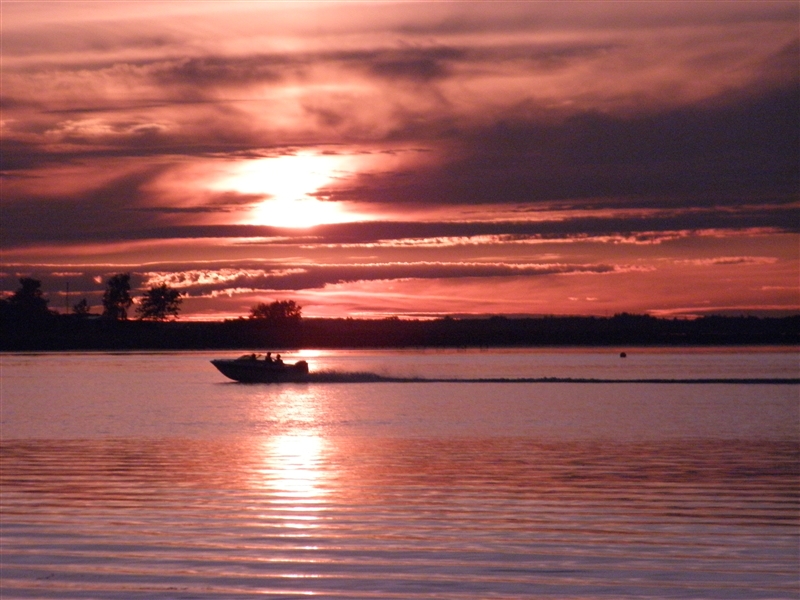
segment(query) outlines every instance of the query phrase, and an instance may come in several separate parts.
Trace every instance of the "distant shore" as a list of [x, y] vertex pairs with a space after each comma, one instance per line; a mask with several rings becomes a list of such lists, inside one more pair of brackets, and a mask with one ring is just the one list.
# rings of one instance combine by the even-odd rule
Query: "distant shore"
[[517, 318], [495, 317], [472, 319], [405, 320], [394, 318], [378, 320], [339, 319], [304, 319], [299, 322], [285, 323], [256, 319], [240, 319], [212, 322], [157, 322], [132, 320], [118, 321], [99, 318], [57, 315], [35, 322], [0, 322], [0, 351], [152, 350], [351, 348], [453, 348], [595, 346], [697, 346], [800, 345], [800, 315], [776, 318], [709, 316], [692, 320], [678, 319], [660, 319], [645, 315], [622, 314], [611, 317], [561, 317]]

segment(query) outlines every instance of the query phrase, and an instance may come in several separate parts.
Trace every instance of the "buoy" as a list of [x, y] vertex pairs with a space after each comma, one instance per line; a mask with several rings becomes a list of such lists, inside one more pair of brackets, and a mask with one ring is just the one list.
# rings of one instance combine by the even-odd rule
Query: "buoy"
[[620, 355], [621, 358], [626, 358], [627, 354], [625, 352], [621, 352]]

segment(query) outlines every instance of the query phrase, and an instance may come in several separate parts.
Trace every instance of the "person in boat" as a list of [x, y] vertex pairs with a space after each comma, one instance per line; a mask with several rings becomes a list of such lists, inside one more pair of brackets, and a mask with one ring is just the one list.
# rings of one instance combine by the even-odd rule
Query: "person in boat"
[[274, 361], [271, 355], [271, 352], [267, 352], [266, 356], [265, 357], [265, 361], [269, 363], [273, 363]]
[[280, 354], [278, 354], [274, 362], [278, 365], [283, 366], [283, 364], [284, 364]]

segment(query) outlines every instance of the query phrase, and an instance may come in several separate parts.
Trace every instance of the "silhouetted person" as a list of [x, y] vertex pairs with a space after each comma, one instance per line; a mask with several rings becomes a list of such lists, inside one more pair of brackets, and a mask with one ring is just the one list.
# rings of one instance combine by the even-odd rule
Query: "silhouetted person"
[[282, 366], [284, 364], [280, 354], [278, 354], [275, 360], [275, 363]]
[[271, 355], [271, 351], [266, 354], [265, 361], [269, 363], [275, 362], [274, 361]]

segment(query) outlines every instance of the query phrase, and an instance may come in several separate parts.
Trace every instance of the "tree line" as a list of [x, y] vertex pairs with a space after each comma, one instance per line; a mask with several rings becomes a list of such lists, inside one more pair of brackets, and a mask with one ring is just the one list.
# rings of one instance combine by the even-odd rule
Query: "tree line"
[[[49, 300], [45, 298], [41, 285], [41, 281], [30, 277], [19, 278], [20, 287], [7, 299], [0, 299], [0, 313], [4, 317], [9, 317], [27, 321], [38, 321], [54, 314], [48, 307]], [[177, 318], [179, 312], [183, 294], [165, 284], [151, 287], [142, 295], [136, 308], [137, 317], [142, 320], [165, 321], [171, 317]], [[128, 312], [135, 299], [131, 296], [130, 273], [120, 273], [111, 277], [106, 283], [106, 288], [102, 297], [103, 317], [113, 320], [127, 320]], [[72, 306], [72, 314], [78, 317], [89, 317], [91, 312], [88, 300], [84, 298]]]
[[[131, 294], [130, 273], [121, 273], [108, 278], [102, 300], [103, 314], [91, 319], [88, 303], [83, 299], [74, 306], [71, 316], [50, 311], [39, 281], [32, 278], [20, 278], [20, 288], [7, 298], [0, 301], [0, 350], [15, 351], [58, 350], [236, 349], [458, 347], [538, 346], [686, 345], [800, 344], [800, 315], [773, 318], [709, 316], [692, 320], [656, 318], [648, 315], [617, 314], [612, 317], [566, 316], [515, 318], [498, 316], [472, 319], [446, 317], [432, 320], [378, 319], [302, 319], [302, 307], [290, 300], [255, 304], [247, 317], [207, 322], [179, 322], [178, 318], [182, 297], [180, 292], [164, 284], [151, 287], [135, 302]], [[138, 319], [128, 319], [128, 313], [135, 303]]]
[[[0, 317], [13, 319], [22, 322], [35, 322], [56, 314], [48, 308], [49, 300], [45, 298], [41, 285], [41, 281], [30, 277], [19, 278], [20, 287], [7, 299], [0, 299]], [[164, 283], [149, 288], [140, 298], [135, 310], [138, 320], [165, 321], [178, 318], [183, 300], [183, 293]], [[135, 300], [131, 294], [131, 273], [118, 273], [108, 278], [102, 298], [102, 317], [115, 321], [124, 321], [128, 319], [128, 312]], [[271, 321], [299, 322], [302, 316], [302, 308], [292, 300], [255, 304], [250, 311], [250, 318]], [[88, 317], [92, 314], [90, 305], [85, 297], [72, 306], [72, 315], [79, 317]]]

